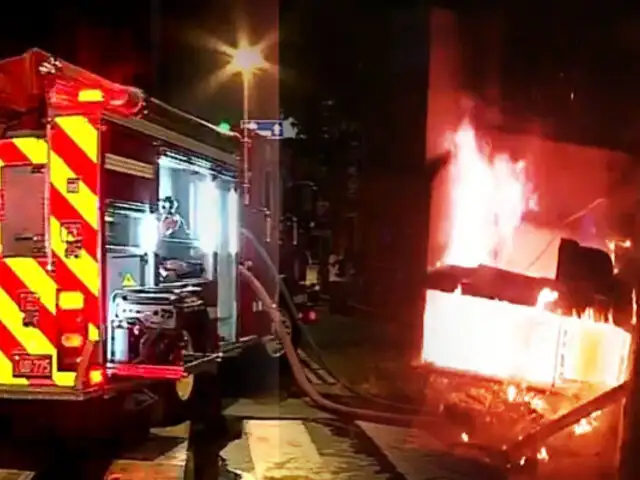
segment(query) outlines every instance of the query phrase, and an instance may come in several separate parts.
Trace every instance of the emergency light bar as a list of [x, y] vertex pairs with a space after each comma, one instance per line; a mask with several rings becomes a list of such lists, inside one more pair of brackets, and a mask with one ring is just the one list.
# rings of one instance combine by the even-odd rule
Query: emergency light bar
[[72, 80], [62, 79], [57, 79], [48, 93], [48, 99], [52, 108], [62, 112], [73, 111], [80, 107], [84, 109], [88, 107], [98, 110], [104, 110], [118, 115], [129, 116], [137, 114], [144, 105], [144, 97], [141, 91], [132, 88], [114, 85], [110, 88], [104, 88], [86, 87]]

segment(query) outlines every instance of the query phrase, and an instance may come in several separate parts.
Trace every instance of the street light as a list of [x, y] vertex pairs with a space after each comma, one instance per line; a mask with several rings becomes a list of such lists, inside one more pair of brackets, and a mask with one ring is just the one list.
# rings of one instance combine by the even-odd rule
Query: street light
[[243, 140], [243, 201], [244, 205], [249, 205], [250, 200], [249, 195], [249, 175], [248, 171], [249, 139], [248, 135], [249, 107], [249, 99], [252, 77], [261, 70], [268, 67], [268, 65], [262, 53], [262, 45], [252, 46], [246, 44], [242, 44], [232, 52], [229, 67], [231, 73], [238, 73], [242, 76], [243, 93], [243, 112], [242, 116]]

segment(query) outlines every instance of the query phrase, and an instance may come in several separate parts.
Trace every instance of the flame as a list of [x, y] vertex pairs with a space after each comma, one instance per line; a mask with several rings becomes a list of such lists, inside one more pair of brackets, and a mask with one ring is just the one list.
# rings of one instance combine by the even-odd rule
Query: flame
[[546, 447], [541, 447], [537, 454], [538, 461], [539, 460], [545, 462], [547, 462], [549, 459], [549, 455], [547, 450]]
[[507, 399], [509, 402], [513, 402], [517, 399], [518, 393], [518, 388], [513, 385], [508, 385], [506, 391]]
[[510, 250], [513, 235], [530, 203], [527, 186], [524, 177], [524, 162], [513, 162], [509, 156], [502, 154], [489, 158], [482, 153], [478, 144], [475, 132], [469, 123], [465, 122], [454, 135], [451, 171], [454, 188], [451, 200], [451, 229], [448, 247], [444, 257], [444, 264], [472, 267], [482, 264], [497, 266]]
[[557, 291], [544, 287], [539, 293], [537, 299], [536, 307], [543, 310], [547, 308], [547, 306], [557, 300], [559, 295]]
[[[593, 309], [567, 316], [550, 310], [559, 293], [546, 287], [540, 291], [535, 306], [518, 305], [492, 299], [468, 296], [458, 287], [452, 294], [428, 289], [425, 300], [422, 360], [436, 366], [480, 375], [494, 379], [551, 388], [563, 382], [580, 381], [605, 388], [616, 385], [625, 379], [626, 374], [621, 366], [629, 351], [630, 334], [610, 323], [610, 318], [600, 318]], [[486, 156], [479, 146], [475, 131], [469, 123], [464, 122], [453, 137], [452, 156], [450, 165], [451, 181], [448, 241], [441, 264], [474, 267], [482, 264], [505, 269], [515, 234], [526, 212], [532, 209], [531, 189], [525, 178], [525, 162], [514, 162], [508, 155]], [[507, 398], [517, 399], [517, 389], [507, 387]], [[630, 242], [622, 242], [620, 246], [630, 247]]]
[[573, 427], [573, 431], [574, 435], [578, 436], [586, 434], [592, 432], [598, 423], [597, 419], [602, 412], [598, 411], [587, 417], [583, 418]]
[[633, 247], [631, 240], [627, 239], [621, 240], [613, 239], [609, 239], [605, 241], [608, 252], [614, 266], [614, 272], [619, 274], [619, 268], [617, 255], [620, 250], [627, 250]]

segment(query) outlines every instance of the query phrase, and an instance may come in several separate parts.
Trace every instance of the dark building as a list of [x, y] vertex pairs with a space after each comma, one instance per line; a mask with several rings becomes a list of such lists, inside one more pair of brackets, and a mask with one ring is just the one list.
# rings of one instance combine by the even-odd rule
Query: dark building
[[[368, 36], [376, 47], [368, 49], [371, 57], [363, 59], [371, 80], [363, 87], [366, 100], [363, 105], [363, 156], [357, 212], [359, 264], [363, 279], [361, 303], [394, 311], [397, 319], [416, 320], [419, 315], [420, 281], [426, 265], [426, 242], [428, 219], [428, 181], [425, 167], [426, 145], [425, 137], [429, 56], [429, 13], [427, 8], [419, 6], [405, 9], [399, 7], [390, 12], [382, 12], [367, 19], [367, 25], [371, 31]], [[400, 306], [410, 306], [409, 311], [397, 311]]]

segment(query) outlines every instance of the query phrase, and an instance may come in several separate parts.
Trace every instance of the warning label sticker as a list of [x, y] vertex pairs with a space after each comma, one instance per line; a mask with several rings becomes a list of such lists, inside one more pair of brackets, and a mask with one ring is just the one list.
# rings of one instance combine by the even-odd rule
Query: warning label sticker
[[137, 286], [137, 284], [133, 277], [130, 273], [127, 273], [123, 275], [122, 284], [123, 287], [132, 287]]

